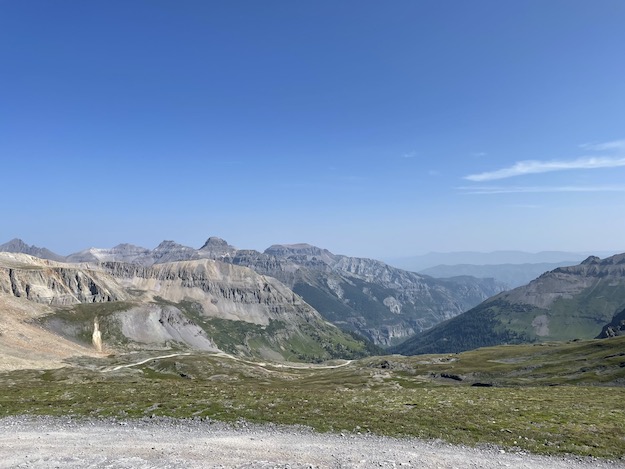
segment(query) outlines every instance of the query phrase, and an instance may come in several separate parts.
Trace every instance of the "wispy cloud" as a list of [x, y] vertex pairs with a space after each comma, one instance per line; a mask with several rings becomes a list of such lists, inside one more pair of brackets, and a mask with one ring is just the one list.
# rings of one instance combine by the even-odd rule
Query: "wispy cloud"
[[601, 185], [597, 186], [507, 186], [484, 186], [462, 187], [456, 188], [467, 194], [486, 194], [527, 193], [553, 193], [576, 192], [625, 192], [625, 185]]
[[465, 176], [464, 179], [476, 182], [490, 181], [525, 175], [567, 170], [609, 168], [625, 166], [625, 157], [586, 157], [578, 159], [565, 161], [546, 161], [530, 160], [517, 162], [512, 166], [507, 168]]
[[402, 158], [409, 159], [415, 158], [417, 156], [417, 152], [415, 151], [411, 151], [413, 152], [404, 153], [402, 156]]
[[617, 140], [613, 141], [600, 143], [585, 143], [578, 146], [584, 150], [595, 151], [602, 151], [621, 150], [625, 150], [625, 140]]

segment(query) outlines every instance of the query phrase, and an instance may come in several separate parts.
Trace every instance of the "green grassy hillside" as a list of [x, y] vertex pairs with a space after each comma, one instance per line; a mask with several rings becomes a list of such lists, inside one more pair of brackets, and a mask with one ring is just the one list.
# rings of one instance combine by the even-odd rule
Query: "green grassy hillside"
[[625, 336], [612, 339], [485, 348], [460, 354], [372, 357], [353, 362], [331, 363], [324, 367], [306, 366], [289, 367], [204, 353], [164, 357], [141, 353], [99, 359], [83, 358], [62, 369], [46, 371], [18, 371], [0, 374], [0, 416], [22, 414], [59, 415], [75, 418], [109, 416], [124, 419], [159, 415], [187, 418], [209, 418], [234, 422], [247, 421], [307, 425], [321, 431], [354, 432], [439, 439], [462, 444], [495, 444], [513, 450], [526, 450], [539, 453], [568, 453], [616, 458], [625, 456], [625, 411], [622, 405], [625, 393]]
[[611, 321], [615, 313], [625, 308], [625, 255], [617, 255], [602, 261], [591, 259], [578, 266], [560, 268], [543, 275], [526, 286], [499, 295], [454, 318], [409, 339], [388, 351], [409, 355], [425, 353], [436, 353], [459, 352], [482, 346], [593, 338], [600, 334], [603, 327]]
[[[42, 326], [83, 345], [91, 345], [94, 320], [98, 320], [105, 348], [117, 351], [170, 348], [176, 350], [194, 350], [199, 342], [186, 340], [190, 336], [203, 336], [205, 343], [211, 342], [222, 351], [242, 356], [305, 362], [317, 362], [337, 358], [350, 359], [368, 356], [370, 345], [366, 340], [345, 332], [320, 319], [313, 318], [292, 323], [274, 320], [265, 325], [205, 316], [199, 304], [187, 301], [176, 303], [159, 298], [155, 302], [148, 304], [120, 302], [79, 304], [69, 308], [60, 308], [53, 314], [44, 317], [39, 320]], [[138, 339], [127, 331], [137, 328], [150, 329]]]

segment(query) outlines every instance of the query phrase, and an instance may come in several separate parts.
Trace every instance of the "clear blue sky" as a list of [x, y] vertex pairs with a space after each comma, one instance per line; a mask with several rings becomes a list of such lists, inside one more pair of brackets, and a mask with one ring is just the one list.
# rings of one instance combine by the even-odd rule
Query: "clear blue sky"
[[517, 249], [522, 250], [625, 250], [625, 4], [622, 0], [430, 1], [302, 1], [0, 0], [0, 181], [3, 197], [0, 243], [15, 237], [65, 254], [92, 246], [110, 247], [124, 241], [152, 248], [165, 238], [198, 248], [210, 234], [220, 236], [240, 248], [263, 249], [274, 243], [309, 242], [343, 254], [382, 258], [440, 251]]

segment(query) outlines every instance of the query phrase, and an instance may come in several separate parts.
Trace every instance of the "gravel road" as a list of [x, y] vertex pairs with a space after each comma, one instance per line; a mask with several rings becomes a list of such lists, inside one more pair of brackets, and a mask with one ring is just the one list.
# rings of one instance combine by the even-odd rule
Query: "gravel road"
[[305, 428], [240, 423], [235, 425], [199, 420], [180, 420], [161, 418], [123, 421], [111, 420], [75, 420], [67, 418], [32, 417], [7, 417], [0, 419], [0, 468], [294, 468], [332, 468], [415, 467], [427, 469], [440, 468], [521, 468], [554, 469], [608, 468], [625, 467], [624, 461], [612, 462], [597, 459], [548, 457], [517, 453], [504, 452], [495, 448], [479, 449], [413, 439], [398, 439], [367, 435], [344, 434], [319, 434]]

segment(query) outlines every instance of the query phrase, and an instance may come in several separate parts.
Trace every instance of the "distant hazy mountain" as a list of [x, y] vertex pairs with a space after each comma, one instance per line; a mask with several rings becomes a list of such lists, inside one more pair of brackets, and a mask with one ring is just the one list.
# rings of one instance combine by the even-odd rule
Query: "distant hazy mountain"
[[[128, 262], [136, 262], [148, 264], [152, 263], [149, 249], [129, 244], [121, 244], [109, 249], [91, 248], [75, 253], [71, 254], [65, 258], [65, 262], [75, 263], [88, 262], [105, 262], [109, 261]], [[143, 262], [144, 258], [149, 258], [151, 262]]]
[[45, 259], [60, 261], [64, 260], [64, 257], [57, 254], [45, 248], [40, 248], [33, 245], [28, 245], [20, 239], [16, 238], [8, 242], [0, 245], [0, 252], [22, 253]]
[[504, 284], [510, 289], [526, 284], [542, 274], [558, 267], [573, 265], [577, 264], [577, 261], [566, 261], [554, 263], [517, 264], [481, 265], [466, 264], [454, 265], [440, 265], [422, 270], [418, 273], [426, 274], [438, 278], [446, 278], [461, 275], [465, 275], [480, 278], [494, 278], [495, 280]]
[[534, 253], [519, 251], [505, 251], [483, 252], [461, 251], [459, 252], [431, 252], [423, 255], [400, 258], [386, 259], [389, 264], [402, 269], [418, 272], [435, 266], [446, 265], [450, 266], [463, 264], [480, 265], [519, 264], [558, 263], [565, 262], [579, 262], [591, 255], [608, 256], [615, 254], [614, 252], [580, 252], [546, 251]]
[[611, 322], [617, 312], [625, 308], [625, 254], [620, 254], [602, 260], [597, 257], [590, 257], [577, 266], [561, 267], [542, 275], [527, 285], [496, 295], [470, 310], [406, 341], [392, 351], [409, 354], [456, 352], [483, 346], [512, 343], [583, 338], [593, 338], [600, 334], [603, 326]]

